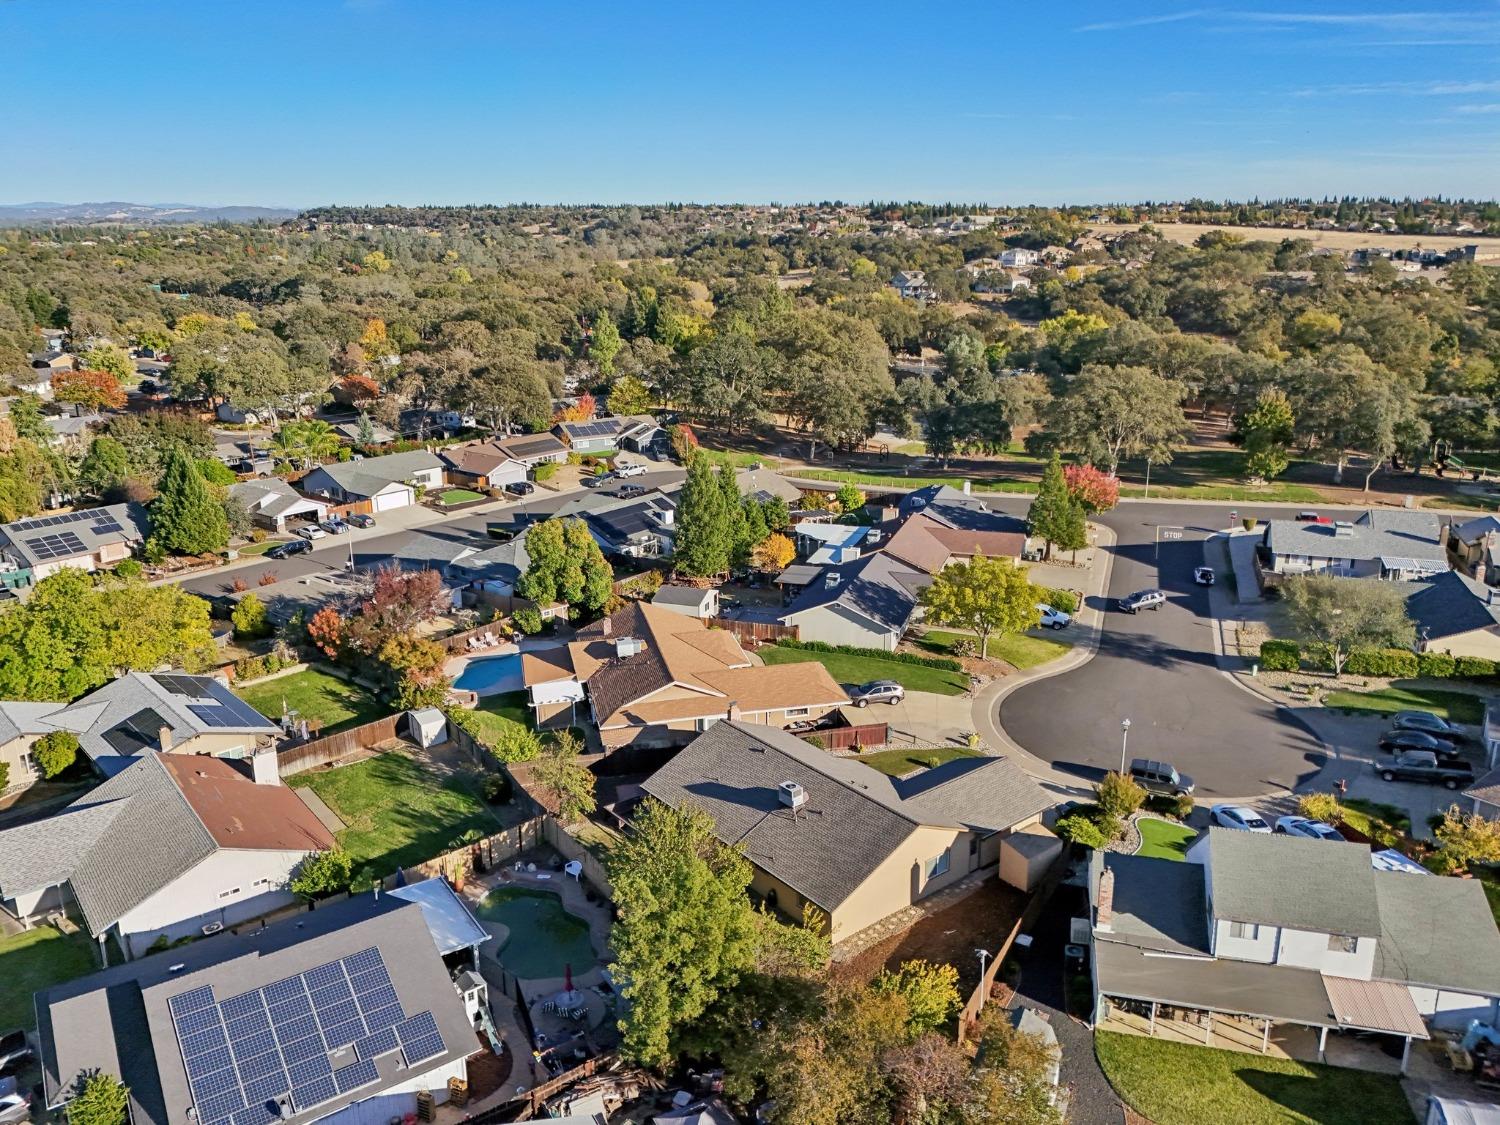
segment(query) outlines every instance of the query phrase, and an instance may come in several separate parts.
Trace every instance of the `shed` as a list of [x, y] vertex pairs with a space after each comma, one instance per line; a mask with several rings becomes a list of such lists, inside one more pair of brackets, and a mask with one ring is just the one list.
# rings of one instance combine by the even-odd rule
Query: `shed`
[[684, 615], [701, 619], [713, 618], [719, 616], [720, 602], [719, 591], [715, 588], [668, 584], [660, 587], [652, 599], [652, 604]]
[[407, 711], [403, 717], [407, 737], [422, 747], [430, 747], [448, 741], [447, 721], [441, 710], [434, 708]]
[[1063, 848], [1063, 842], [1048, 829], [1040, 824], [1034, 824], [1011, 834], [1001, 840], [1000, 851], [999, 876], [1003, 882], [1024, 891], [1030, 891], [1036, 887]]

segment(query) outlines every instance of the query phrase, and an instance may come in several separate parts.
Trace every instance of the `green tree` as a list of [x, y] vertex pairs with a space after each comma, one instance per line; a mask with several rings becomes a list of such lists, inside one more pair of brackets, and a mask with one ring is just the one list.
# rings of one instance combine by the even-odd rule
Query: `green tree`
[[1063, 1125], [1064, 1116], [1057, 1106], [1053, 1072], [1059, 1061], [1058, 1048], [1039, 1036], [1016, 1030], [1010, 1022], [1011, 1012], [999, 1005], [990, 1005], [981, 1016], [978, 1038], [978, 1053], [973, 1074], [962, 1099], [962, 1113], [956, 1125]]
[[708, 458], [700, 454], [690, 459], [685, 483], [681, 492], [676, 519], [678, 529], [675, 541], [673, 564], [677, 572], [694, 577], [713, 577], [724, 574], [729, 568], [734, 548], [725, 497]]
[[179, 554], [194, 555], [221, 549], [228, 543], [228, 525], [222, 506], [212, 493], [193, 462], [180, 447], [169, 453], [165, 463], [158, 496], [151, 507], [152, 537], [165, 549]]
[[1476, 813], [1466, 813], [1455, 805], [1447, 809], [1433, 831], [1439, 847], [1435, 857], [1442, 870], [1449, 874], [1467, 872], [1475, 864], [1491, 865], [1500, 862], [1500, 823]]
[[113, 344], [102, 344], [86, 352], [83, 357], [84, 369], [105, 371], [112, 375], [121, 383], [134, 382], [137, 376], [134, 362], [124, 348]]
[[1270, 481], [1284, 472], [1289, 462], [1288, 449], [1295, 435], [1295, 418], [1290, 404], [1284, 392], [1278, 388], [1270, 388], [1261, 394], [1252, 410], [1245, 416], [1242, 426], [1247, 457], [1246, 466], [1247, 475], [1252, 479]]
[[71, 732], [58, 730], [45, 734], [34, 743], [31, 752], [33, 758], [45, 778], [50, 779], [55, 778], [76, 762], [80, 744], [77, 736]]
[[589, 355], [594, 361], [600, 375], [607, 378], [614, 373], [614, 361], [622, 346], [622, 338], [612, 318], [606, 310], [596, 318], [589, 343]]
[[1019, 632], [1038, 625], [1041, 592], [1030, 583], [1026, 573], [1008, 559], [991, 559], [977, 554], [970, 561], [950, 564], [937, 573], [920, 595], [929, 619], [937, 623], [967, 629], [980, 635], [980, 652], [988, 653], [988, 639], [992, 633]]
[[852, 483], [843, 483], [834, 494], [841, 512], [848, 514], [856, 512], [863, 508], [868, 500], [865, 493]]
[[609, 390], [606, 402], [610, 413], [621, 417], [647, 413], [652, 405], [652, 395], [646, 385], [639, 379], [632, 375], [624, 374], [615, 380]]
[[1146, 791], [1129, 776], [1111, 771], [1096, 785], [1096, 797], [1099, 807], [1109, 817], [1125, 820], [1139, 810], [1146, 798]]
[[587, 767], [579, 762], [580, 745], [576, 737], [569, 732], [563, 731], [556, 734], [531, 767], [533, 777], [551, 797], [558, 810], [559, 819], [565, 824], [570, 824], [594, 811], [597, 804], [595, 796], [595, 776]]
[[610, 938], [616, 954], [614, 970], [628, 1004], [621, 1025], [623, 1054], [645, 1066], [664, 1067], [673, 1060], [675, 1042], [683, 1027], [701, 1016], [755, 964], [756, 920], [747, 896], [752, 870], [742, 854], [718, 841], [710, 816], [690, 804], [676, 810], [649, 797], [635, 817], [634, 831], [608, 853], [607, 864], [618, 916]]
[[594, 612], [602, 610], [613, 590], [613, 572], [583, 520], [569, 518], [560, 520], [547, 520], [531, 528], [526, 535], [526, 548], [529, 559], [528, 568], [517, 585], [517, 594], [542, 606], [562, 602]]
[[25, 392], [9, 400], [10, 408], [7, 416], [14, 427], [18, 437], [34, 442], [47, 442], [51, 436], [51, 431], [45, 423], [41, 399], [35, 393]]
[[332, 849], [311, 854], [302, 860], [291, 880], [289, 886], [293, 893], [306, 900], [310, 901], [350, 890], [352, 881], [353, 865], [350, 855], [341, 849]]
[[80, 1076], [71, 1097], [66, 1103], [65, 1113], [69, 1125], [125, 1125], [129, 1117], [129, 1089], [112, 1075], [97, 1070]]
[[254, 592], [247, 592], [235, 605], [231, 613], [231, 620], [236, 639], [256, 639], [269, 636], [273, 628], [268, 616], [266, 606]]
[[1087, 524], [1083, 509], [1068, 488], [1059, 455], [1054, 451], [1042, 477], [1037, 494], [1029, 506], [1027, 517], [1030, 534], [1043, 539], [1045, 546], [1045, 557], [1050, 559], [1053, 546], [1068, 550], [1077, 550], [1087, 545]]
[[124, 447], [115, 439], [107, 435], [100, 435], [93, 438], [78, 470], [78, 481], [97, 496], [122, 485], [130, 477], [130, 462]]
[[1405, 592], [1399, 584], [1375, 579], [1355, 579], [1316, 575], [1290, 578], [1282, 588], [1292, 625], [1300, 635], [1328, 645], [1336, 674], [1341, 674], [1350, 650], [1355, 647], [1410, 646], [1414, 638], [1414, 625], [1406, 615]]
[[735, 566], [743, 566], [748, 563], [751, 549], [754, 544], [744, 502], [738, 488], [735, 471], [732, 466], [725, 464], [718, 467], [717, 476], [725, 525], [725, 533], [730, 545], [730, 563]]
[[1158, 464], [1171, 460], [1172, 446], [1188, 434], [1188, 426], [1181, 405], [1185, 388], [1144, 366], [1086, 364], [1069, 386], [1066, 393], [1052, 399], [1046, 410], [1046, 423], [1063, 447], [1080, 452], [1090, 460], [1104, 465], [1112, 475], [1117, 475], [1121, 458], [1148, 455]]
[[958, 972], [954, 965], [921, 960], [909, 960], [902, 963], [896, 971], [884, 971], [871, 984], [877, 993], [896, 993], [905, 998], [908, 1011], [908, 1029], [913, 1036], [942, 1028], [959, 1009]]

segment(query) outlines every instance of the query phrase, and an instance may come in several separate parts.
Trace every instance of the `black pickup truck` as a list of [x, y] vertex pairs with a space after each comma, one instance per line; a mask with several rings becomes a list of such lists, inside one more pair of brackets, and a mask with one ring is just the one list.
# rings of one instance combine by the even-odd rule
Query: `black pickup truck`
[[1435, 755], [1428, 751], [1410, 751], [1398, 754], [1390, 763], [1377, 765], [1375, 769], [1384, 781], [1411, 781], [1442, 785], [1449, 790], [1456, 790], [1472, 784], [1475, 779], [1474, 768], [1466, 761], [1439, 761]]

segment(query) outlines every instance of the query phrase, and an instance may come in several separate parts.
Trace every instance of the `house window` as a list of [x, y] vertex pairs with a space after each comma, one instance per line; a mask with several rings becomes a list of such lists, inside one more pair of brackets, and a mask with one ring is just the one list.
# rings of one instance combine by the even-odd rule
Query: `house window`
[[1258, 925], [1235, 921], [1230, 924], [1230, 937], [1253, 941], [1258, 939]]
[[268, 878], [261, 878], [256, 880], [252, 884], [252, 889], [271, 886], [271, 880]]
[[1358, 937], [1338, 935], [1329, 935], [1327, 947], [1329, 952], [1356, 953]]
[[810, 714], [810, 707], [786, 708], [785, 715], [789, 718], [804, 717]]
[[37, 772], [30, 752], [23, 752], [20, 756], [19, 762], [22, 769], [27, 776], [34, 776]]
[[220, 892], [217, 897], [221, 900], [231, 898], [241, 893], [241, 888], [235, 887]]
[[950, 867], [950, 852], [946, 850], [938, 856], [928, 860], [924, 864], [924, 877], [928, 880], [947, 873]]

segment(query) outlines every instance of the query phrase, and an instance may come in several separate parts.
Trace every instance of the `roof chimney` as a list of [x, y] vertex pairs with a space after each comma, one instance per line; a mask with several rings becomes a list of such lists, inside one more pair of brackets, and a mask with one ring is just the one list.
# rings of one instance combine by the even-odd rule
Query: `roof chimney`
[[277, 785], [281, 784], [276, 750], [270, 747], [260, 747], [253, 752], [250, 759], [252, 780], [258, 785]]
[[1113, 907], [1113, 900], [1115, 884], [1115, 874], [1113, 869], [1106, 867], [1100, 875], [1097, 894], [1096, 913], [1096, 929], [1107, 932], [1112, 931]]
[[600, 621], [602, 634], [605, 638], [610, 636], [612, 632], [612, 622], [610, 616], [606, 616]]
[[158, 743], [159, 749], [163, 752], [169, 752], [172, 745], [172, 732], [170, 727], [164, 724], [159, 728], [158, 737]]
[[738, 701], [730, 701], [726, 712], [728, 721], [740, 721], [742, 714]]

